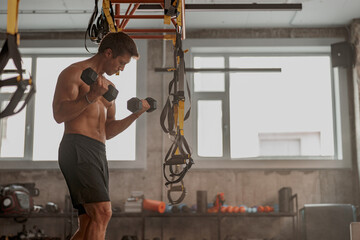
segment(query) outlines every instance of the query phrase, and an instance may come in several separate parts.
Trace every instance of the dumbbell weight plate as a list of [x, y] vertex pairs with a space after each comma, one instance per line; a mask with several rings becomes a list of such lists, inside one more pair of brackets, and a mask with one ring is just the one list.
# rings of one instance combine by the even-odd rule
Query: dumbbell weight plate
[[127, 101], [127, 109], [132, 112], [134, 113], [142, 109], [142, 101], [139, 99], [135, 97], [132, 98]]
[[114, 86], [110, 84], [108, 87], [108, 91], [102, 96], [108, 101], [110, 102], [115, 99], [116, 99], [117, 96], [119, 92]]
[[81, 79], [88, 85], [90, 85], [94, 83], [94, 81], [95, 83], [98, 77], [98, 75], [92, 68], [88, 68], [84, 70], [83, 71], [81, 75]]
[[150, 97], [146, 98], [145, 100], [149, 103], [150, 107], [147, 111], [147, 112], [151, 112], [157, 109], [157, 101], [154, 99]]

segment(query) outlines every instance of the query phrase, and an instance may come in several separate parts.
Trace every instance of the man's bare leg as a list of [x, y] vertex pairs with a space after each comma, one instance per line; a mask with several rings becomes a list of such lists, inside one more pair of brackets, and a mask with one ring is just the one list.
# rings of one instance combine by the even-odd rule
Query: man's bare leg
[[106, 229], [109, 221], [110, 221], [112, 213], [111, 207], [111, 203], [109, 202], [97, 202], [95, 203], [88, 203], [84, 204], [84, 207], [88, 216], [89, 216], [90, 220], [88, 224], [86, 229], [85, 238], [83, 239], [90, 240], [104, 240], [105, 238]]
[[85, 235], [87, 227], [90, 221], [90, 217], [86, 214], [80, 214], [78, 218], [78, 222], [79, 226], [76, 232], [72, 237], [71, 240], [86, 240]]

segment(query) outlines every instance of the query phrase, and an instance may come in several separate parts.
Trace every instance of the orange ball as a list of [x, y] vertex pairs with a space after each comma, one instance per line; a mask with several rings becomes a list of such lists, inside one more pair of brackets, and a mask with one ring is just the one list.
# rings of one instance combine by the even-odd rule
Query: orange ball
[[274, 210], [274, 208], [269, 206], [265, 206], [264, 211], [267, 212], [273, 212]]
[[234, 213], [238, 213], [240, 209], [238, 206], [234, 206], [233, 211]]
[[240, 206], [239, 209], [240, 214], [241, 213], [245, 213], [246, 211], [246, 207], [244, 206]]
[[258, 206], [257, 209], [258, 212], [264, 212], [265, 211], [265, 207], [261, 206]]
[[228, 213], [232, 213], [233, 212], [233, 208], [235, 207], [232, 206], [228, 206], [226, 209], [227, 214]]

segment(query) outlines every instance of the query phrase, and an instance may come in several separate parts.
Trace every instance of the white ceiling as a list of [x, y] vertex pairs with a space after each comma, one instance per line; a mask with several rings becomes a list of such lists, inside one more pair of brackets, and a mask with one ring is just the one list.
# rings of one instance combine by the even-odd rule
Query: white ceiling
[[[191, 29], [198, 28], [202, 29], [211, 28], [258, 28], [281, 27], [332, 27], [348, 25], [353, 19], [360, 18], [360, 0], [260, 0], [255, 3], [302, 3], [302, 11], [247, 11], [243, 10], [229, 11], [190, 11], [186, 12], [186, 28]], [[32, 30], [49, 31], [72, 30], [85, 30], [94, 6], [94, 0], [21, 0], [19, 7], [19, 30]], [[164, 28], [163, 20], [138, 20], [132, 19], [126, 28]], [[0, 0], [0, 30], [4, 33], [6, 26], [7, 0]], [[186, 4], [197, 3], [205, 3], [210, 4], [223, 3], [253, 3], [255, 2], [239, 0], [237, 1], [221, 0], [186, 0]], [[121, 4], [121, 13], [124, 13], [127, 5]], [[160, 12], [146, 12], [146, 14], [155, 14]]]

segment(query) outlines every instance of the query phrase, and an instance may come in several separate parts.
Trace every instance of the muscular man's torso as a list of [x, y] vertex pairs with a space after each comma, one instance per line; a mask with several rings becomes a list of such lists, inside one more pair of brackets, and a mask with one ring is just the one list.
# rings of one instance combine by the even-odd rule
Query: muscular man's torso
[[[100, 97], [88, 106], [79, 116], [74, 119], [65, 122], [65, 134], [69, 133], [73, 133], [80, 134], [84, 135], [105, 143], [106, 137], [105, 127], [107, 116], [107, 109], [113, 104], [102, 97]], [[90, 88], [87, 84], [81, 81], [79, 87], [79, 93], [78, 98], [83, 98], [87, 92], [89, 92]], [[89, 66], [83, 62], [72, 65], [72, 66], [77, 68], [81, 68], [81, 72]]]

